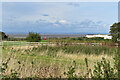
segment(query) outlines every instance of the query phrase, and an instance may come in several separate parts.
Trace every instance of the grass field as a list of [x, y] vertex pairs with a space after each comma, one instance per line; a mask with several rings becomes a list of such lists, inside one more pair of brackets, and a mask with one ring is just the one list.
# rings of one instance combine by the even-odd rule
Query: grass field
[[114, 54], [116, 54], [117, 49], [116, 47], [98, 46], [88, 46], [84, 45], [68, 46], [37, 46], [31, 45], [33, 46], [27, 45], [25, 45], [23, 41], [21, 46], [16, 46], [10, 45], [12, 46], [4, 46], [7, 45], [8, 44], [4, 44], [2, 51], [2, 59], [3, 63], [7, 63], [7, 67], [8, 66], [3, 73], [4, 75], [11, 76], [11, 73], [17, 73], [16, 75], [20, 77], [21, 78], [32, 77], [47, 78], [51, 77], [54, 78], [58, 77], [67, 78], [66, 74], [65, 76], [64, 73], [64, 72], [68, 71], [70, 66], [73, 65], [73, 61], [75, 61], [77, 66], [76, 69], [75, 73], [78, 75], [80, 75], [84, 76], [88, 73], [86, 73], [86, 69], [85, 60], [83, 59], [87, 58], [88, 60], [88, 64], [91, 69], [95, 68], [94, 67], [94, 63], [95, 65], [97, 62], [102, 60], [102, 57], [104, 57], [108, 60], [110, 60], [112, 67], [113, 65], [113, 60]]
[[[30, 45], [30, 42], [22, 41], [2, 41], [4, 42], [0, 42], [0, 46], [25, 46]], [[40, 44], [44, 43], [45, 44], [49, 41], [45, 40], [41, 40], [41, 41], [37, 43], [37, 44], [39, 43]], [[36, 43], [31, 43], [31, 45], [32, 45], [36, 44]]]

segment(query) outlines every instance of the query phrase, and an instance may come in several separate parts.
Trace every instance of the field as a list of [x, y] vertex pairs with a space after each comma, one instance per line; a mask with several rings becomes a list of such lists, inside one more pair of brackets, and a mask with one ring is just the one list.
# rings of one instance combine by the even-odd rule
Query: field
[[101, 61], [103, 57], [110, 61], [110, 63], [112, 67], [114, 66], [114, 62], [113, 58], [114, 56], [117, 52], [117, 47], [106, 46], [96, 45], [58, 45], [57, 43], [54, 45], [50, 45], [46, 43], [48, 41], [42, 41], [42, 43], [36, 43], [32, 43], [32, 45], [23, 41], [22, 42], [18, 41], [14, 42], [3, 42], [2, 51], [2, 59], [3, 67], [4, 69], [2, 73], [3, 73], [4, 77], [15, 77], [24, 78], [29, 77], [48, 78], [68, 78], [68, 76], [64, 74], [66, 72], [70, 70], [70, 66], [74, 66], [74, 61], [76, 65], [74, 74], [78, 75], [76, 76], [81, 76], [83, 77], [87, 75], [87, 67], [85, 62], [85, 58], [89, 59], [88, 60], [88, 65], [90, 69], [94, 70], [94, 66], [96, 63]]

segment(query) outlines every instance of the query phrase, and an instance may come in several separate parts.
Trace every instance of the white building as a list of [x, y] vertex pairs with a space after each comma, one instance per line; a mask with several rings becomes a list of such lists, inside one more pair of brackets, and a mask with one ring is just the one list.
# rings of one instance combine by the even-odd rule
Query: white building
[[108, 35], [105, 35], [100, 34], [96, 35], [86, 35], [87, 38], [100, 37], [104, 38], [105, 39], [112, 39], [112, 36]]

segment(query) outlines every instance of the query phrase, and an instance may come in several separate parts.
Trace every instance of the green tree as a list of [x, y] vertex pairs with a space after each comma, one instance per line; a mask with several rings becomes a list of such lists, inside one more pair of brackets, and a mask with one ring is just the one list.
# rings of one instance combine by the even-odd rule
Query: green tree
[[29, 42], [37, 42], [41, 41], [41, 36], [37, 33], [29, 32], [29, 34], [27, 38], [25, 39]]
[[112, 41], [115, 42], [119, 42], [117, 40], [119, 39], [120, 41], [120, 22], [116, 23], [115, 23], [111, 26], [110, 27], [110, 33], [112, 37]]
[[3, 40], [8, 38], [8, 37], [4, 32], [0, 32], [0, 39], [2, 39]]

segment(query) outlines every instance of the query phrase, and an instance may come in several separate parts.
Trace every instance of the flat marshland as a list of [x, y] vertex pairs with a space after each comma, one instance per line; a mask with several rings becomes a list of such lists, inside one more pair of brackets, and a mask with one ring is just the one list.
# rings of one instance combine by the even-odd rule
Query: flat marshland
[[77, 62], [76, 63], [76, 68], [75, 72], [78, 76], [79, 75], [85, 76], [86, 74], [86, 69], [85, 58], [89, 59], [88, 60], [88, 64], [89, 68], [93, 69], [95, 64], [99, 61], [103, 60], [102, 59], [102, 57], [104, 57], [108, 60], [110, 61], [111, 66], [113, 66], [114, 59], [113, 61], [114, 54], [116, 54], [117, 52], [117, 47], [113, 47], [96, 45], [92, 46], [90, 45], [65, 45], [61, 46], [55, 45], [56, 46], [40, 45], [35, 46], [33, 45], [19, 45], [21, 46], [15, 45], [16, 46], [11, 45], [13, 46], [4, 46], [2, 50], [2, 61], [3, 63], [7, 63], [7, 67], [3, 74], [9, 76], [12, 74], [10, 73], [14, 73], [16, 72], [18, 77], [22, 78], [31, 77], [48, 78], [57, 78], [55, 77], [67, 78], [67, 76], [63, 73], [69, 70], [69, 67], [73, 65], [73, 61]]

